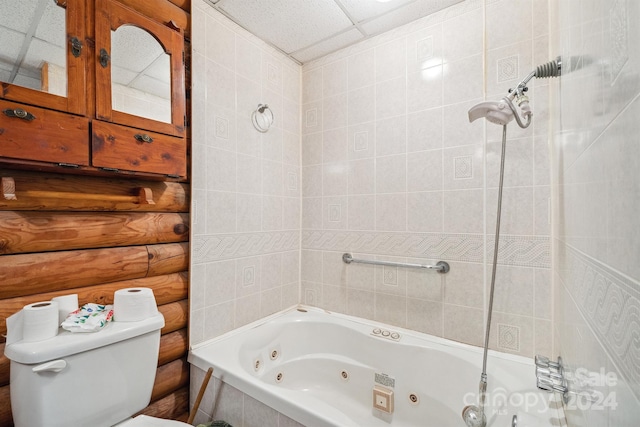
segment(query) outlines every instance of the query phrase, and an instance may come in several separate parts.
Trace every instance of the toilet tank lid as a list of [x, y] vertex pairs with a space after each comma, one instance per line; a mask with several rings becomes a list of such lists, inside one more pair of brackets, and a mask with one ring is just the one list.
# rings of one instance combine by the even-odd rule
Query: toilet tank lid
[[137, 322], [111, 322], [100, 331], [88, 333], [77, 333], [61, 330], [57, 336], [46, 340], [35, 342], [27, 342], [19, 341], [5, 347], [5, 356], [12, 361], [25, 364], [41, 363], [91, 350], [161, 329], [164, 325], [164, 317], [160, 312], [151, 317]]

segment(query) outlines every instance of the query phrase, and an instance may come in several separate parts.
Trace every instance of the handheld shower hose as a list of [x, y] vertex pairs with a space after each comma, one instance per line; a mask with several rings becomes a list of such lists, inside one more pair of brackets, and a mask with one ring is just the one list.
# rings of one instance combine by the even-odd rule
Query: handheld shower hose
[[[503, 126], [501, 158], [499, 178], [497, 210], [491, 282], [485, 332], [482, 373], [479, 384], [479, 399], [478, 406], [468, 405], [463, 409], [462, 417], [468, 427], [485, 427], [487, 424], [485, 412], [485, 407], [487, 384], [487, 375], [486, 370], [495, 285], [499, 244], [505, 157], [506, 145], [507, 125], [514, 117], [520, 128], [527, 128], [531, 123], [532, 113], [529, 107], [528, 99], [524, 93], [528, 90], [526, 85], [533, 77], [540, 78], [557, 77], [561, 75], [561, 57], [556, 58], [558, 59], [539, 66], [533, 71], [513, 89], [509, 89], [509, 95], [504, 97], [498, 102], [485, 102], [472, 107], [469, 111], [470, 123], [483, 116], [489, 121]], [[514, 99], [527, 122], [523, 122], [513, 101]], [[505, 107], [509, 107], [509, 111], [504, 111]]]

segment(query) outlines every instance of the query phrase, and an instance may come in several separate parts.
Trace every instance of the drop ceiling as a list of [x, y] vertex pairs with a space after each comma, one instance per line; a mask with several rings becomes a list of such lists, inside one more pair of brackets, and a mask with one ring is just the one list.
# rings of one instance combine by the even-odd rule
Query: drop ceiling
[[355, 43], [431, 14], [464, 0], [390, 0], [386, 1], [374, 0], [206, 0], [213, 7], [239, 25], [300, 63], [308, 62]]

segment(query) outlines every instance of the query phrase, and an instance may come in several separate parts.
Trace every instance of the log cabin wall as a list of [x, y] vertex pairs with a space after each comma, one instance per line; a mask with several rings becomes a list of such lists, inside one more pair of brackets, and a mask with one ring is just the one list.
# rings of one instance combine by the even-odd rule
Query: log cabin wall
[[[157, 372], [150, 405], [140, 413], [158, 417], [186, 421], [189, 407], [188, 330], [189, 206], [190, 183], [92, 177], [2, 168], [0, 172], [5, 191], [11, 192], [15, 188], [16, 201], [0, 196], [0, 427], [13, 427], [10, 403], [10, 362], [4, 355], [6, 327], [6, 318], [27, 304], [77, 292], [80, 305], [90, 302], [112, 304], [115, 290], [128, 287], [148, 287], [153, 289], [160, 311], [165, 316], [165, 326], [162, 331]], [[144, 13], [154, 16], [159, 14], [185, 30], [185, 51], [189, 53], [190, 0], [118, 0]], [[187, 60], [186, 86], [190, 87], [189, 64]], [[148, 204], [147, 195], [156, 204]]]

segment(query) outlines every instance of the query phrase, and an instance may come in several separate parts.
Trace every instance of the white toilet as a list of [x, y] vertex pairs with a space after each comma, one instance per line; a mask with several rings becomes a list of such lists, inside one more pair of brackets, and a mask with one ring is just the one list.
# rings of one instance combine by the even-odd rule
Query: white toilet
[[102, 331], [93, 333], [74, 333], [63, 331], [54, 338], [38, 342], [27, 343], [20, 341], [5, 347], [5, 354], [10, 360], [10, 390], [13, 419], [16, 427], [48, 426], [53, 427], [85, 426], [102, 427], [176, 427], [190, 425], [182, 422], [154, 418], [142, 415], [134, 418], [128, 418], [145, 408], [149, 403], [156, 373], [161, 329], [164, 325], [164, 317], [159, 313], [152, 317], [138, 322], [110, 322]]

